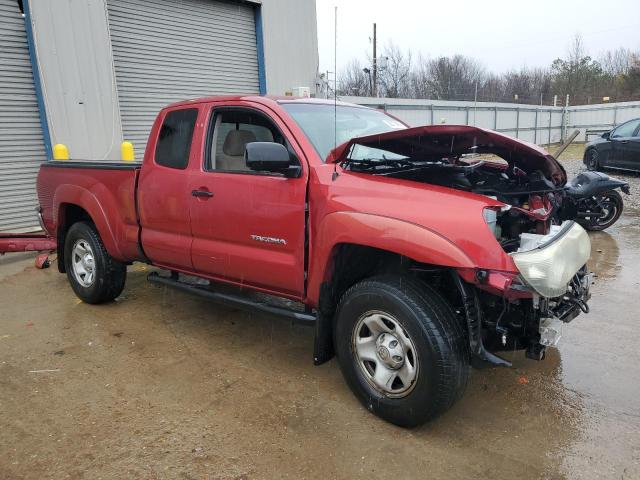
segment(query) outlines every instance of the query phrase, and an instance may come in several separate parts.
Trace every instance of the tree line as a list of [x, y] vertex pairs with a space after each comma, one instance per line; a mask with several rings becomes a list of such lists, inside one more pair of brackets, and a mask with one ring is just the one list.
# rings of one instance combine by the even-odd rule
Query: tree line
[[[549, 67], [530, 68], [524, 67], [499, 74], [488, 71], [478, 60], [462, 55], [458, 55], [430, 58], [414, 54], [410, 49], [404, 50], [391, 42], [382, 50], [387, 64], [378, 70], [377, 93], [380, 97], [448, 100], [491, 101], [551, 105], [556, 97], [559, 105], [564, 105], [567, 94], [571, 105], [620, 101], [640, 100], [640, 51], [623, 48], [605, 52], [596, 59], [588, 55], [581, 37], [576, 34], [565, 57], [555, 59]], [[338, 74], [337, 89], [338, 95], [373, 96], [371, 58], [364, 65], [359, 59], [354, 59]]]

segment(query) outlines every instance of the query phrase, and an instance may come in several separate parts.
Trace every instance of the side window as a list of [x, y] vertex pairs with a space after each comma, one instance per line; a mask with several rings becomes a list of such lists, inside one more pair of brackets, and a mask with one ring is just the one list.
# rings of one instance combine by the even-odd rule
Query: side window
[[213, 116], [213, 129], [210, 129], [210, 150], [207, 165], [208, 170], [236, 172], [250, 172], [245, 163], [244, 156], [247, 144], [253, 142], [275, 142], [286, 146], [293, 158], [292, 150], [287, 141], [270, 119], [260, 113], [244, 110], [223, 109]]
[[638, 120], [633, 120], [623, 124], [616, 128], [611, 136], [612, 138], [625, 137], [632, 137], [635, 131], [640, 124], [640, 119], [636, 119]]
[[155, 162], [160, 165], [167, 167], [178, 169], [185, 169], [188, 163], [193, 133], [195, 126], [198, 110], [196, 109], [173, 110], [166, 115], [161, 128], [156, 146], [155, 155]]

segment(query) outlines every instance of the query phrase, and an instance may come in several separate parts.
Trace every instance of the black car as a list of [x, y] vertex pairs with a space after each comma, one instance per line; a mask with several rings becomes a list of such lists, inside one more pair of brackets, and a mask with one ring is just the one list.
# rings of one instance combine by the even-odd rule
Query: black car
[[604, 133], [600, 138], [587, 144], [584, 156], [583, 161], [589, 170], [597, 170], [602, 167], [626, 170], [640, 171], [640, 118], [625, 122], [609, 132]]

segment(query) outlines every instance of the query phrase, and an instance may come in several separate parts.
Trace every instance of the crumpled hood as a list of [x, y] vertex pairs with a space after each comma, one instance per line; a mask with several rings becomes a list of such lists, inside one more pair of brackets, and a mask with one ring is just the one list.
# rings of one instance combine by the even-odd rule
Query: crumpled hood
[[344, 161], [349, 153], [352, 145], [356, 144], [388, 151], [396, 154], [415, 158], [422, 157], [456, 155], [475, 153], [496, 154], [508, 162], [511, 167], [515, 166], [530, 174], [538, 169], [557, 186], [565, 185], [567, 178], [565, 170], [556, 159], [545, 150], [537, 146], [488, 129], [462, 125], [432, 125], [392, 131], [385, 133], [353, 138], [332, 150], [327, 159], [327, 163], [340, 162]]

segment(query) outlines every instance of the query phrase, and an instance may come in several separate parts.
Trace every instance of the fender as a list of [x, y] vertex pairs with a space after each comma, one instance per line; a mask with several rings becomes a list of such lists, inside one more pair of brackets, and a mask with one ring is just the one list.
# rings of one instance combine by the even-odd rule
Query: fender
[[314, 306], [318, 305], [320, 294], [320, 285], [329, 278], [332, 270], [333, 252], [338, 245], [348, 243], [372, 247], [396, 253], [422, 263], [459, 268], [474, 268], [475, 264], [459, 247], [438, 233], [422, 226], [393, 218], [377, 215], [352, 212], [335, 212], [324, 217], [318, 229], [315, 240], [317, 246], [311, 261], [309, 274], [308, 299]]
[[620, 188], [624, 190], [623, 187], [628, 186], [628, 183], [618, 179], [611, 177], [607, 176], [606, 180], [603, 178], [597, 185], [599, 191], [614, 190]]
[[[128, 241], [127, 227], [110, 192], [103, 185], [97, 184], [93, 185], [101, 199], [98, 200], [97, 195], [85, 188], [70, 184], [62, 184], [56, 190], [53, 200], [53, 207], [55, 214], [54, 223], [58, 228], [62, 228], [63, 216], [62, 211], [65, 204], [75, 205], [83, 209], [88, 213], [95, 225], [108, 253], [114, 258], [120, 261], [129, 261], [134, 260], [127, 248], [122, 248]], [[109, 210], [115, 217], [110, 224], [105, 209]], [[132, 238], [137, 241], [137, 235]]]
[[619, 188], [627, 193], [628, 187], [628, 183], [599, 172], [586, 171], [581, 173], [567, 185], [568, 187], [567, 191], [570, 196], [580, 199], [585, 197], [589, 197], [598, 193]]

